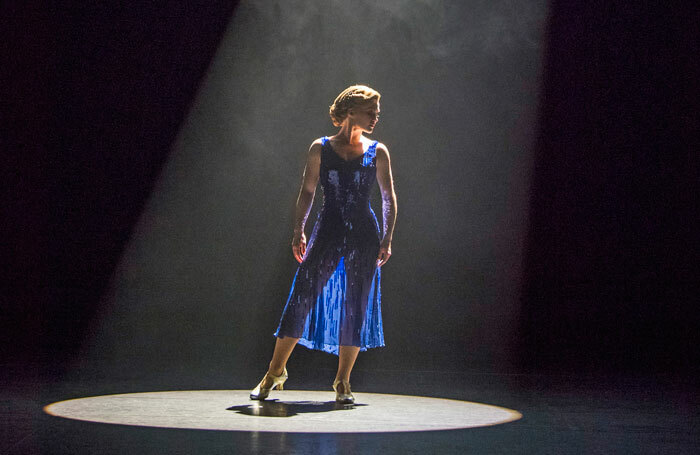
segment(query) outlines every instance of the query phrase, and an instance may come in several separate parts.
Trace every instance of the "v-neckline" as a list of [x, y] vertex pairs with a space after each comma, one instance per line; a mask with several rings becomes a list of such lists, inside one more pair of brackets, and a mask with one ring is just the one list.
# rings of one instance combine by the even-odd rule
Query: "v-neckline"
[[[357, 160], [360, 158], [364, 157], [369, 151], [372, 146], [372, 144], [369, 145], [366, 151], [354, 158], [347, 160], [340, 156], [335, 150], [332, 145], [331, 140], [328, 136], [326, 142], [330, 149], [332, 153], [342, 161], [346, 163], [349, 163]], [[364, 146], [363, 149], [364, 151]]]

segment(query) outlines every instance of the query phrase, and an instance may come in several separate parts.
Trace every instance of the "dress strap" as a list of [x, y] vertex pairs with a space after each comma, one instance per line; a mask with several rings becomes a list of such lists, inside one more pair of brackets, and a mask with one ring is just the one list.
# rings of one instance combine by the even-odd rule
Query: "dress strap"
[[366, 154], [368, 158], [373, 159], [376, 155], [376, 147], [378, 143], [378, 141], [374, 141], [370, 146], [368, 149]]
[[373, 166], [375, 165], [376, 153], [376, 147], [378, 143], [378, 141], [374, 141], [369, 147], [367, 151], [364, 155], [362, 162], [363, 166]]

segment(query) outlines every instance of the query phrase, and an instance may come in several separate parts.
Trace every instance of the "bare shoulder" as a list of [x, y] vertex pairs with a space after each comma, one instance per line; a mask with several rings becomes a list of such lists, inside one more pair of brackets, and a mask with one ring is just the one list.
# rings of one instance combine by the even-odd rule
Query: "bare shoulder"
[[389, 161], [390, 155], [389, 156], [389, 151], [386, 145], [380, 142], [378, 142], [376, 146], [376, 155], [378, 159], [383, 160]]
[[313, 141], [309, 147], [308, 155], [312, 156], [320, 156], [321, 151], [323, 143], [323, 137], [322, 137]]

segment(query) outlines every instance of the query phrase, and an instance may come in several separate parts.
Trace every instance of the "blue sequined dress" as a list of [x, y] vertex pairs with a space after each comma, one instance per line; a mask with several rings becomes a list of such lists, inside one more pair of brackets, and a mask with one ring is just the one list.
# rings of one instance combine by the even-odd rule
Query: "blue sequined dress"
[[322, 141], [320, 180], [323, 193], [323, 204], [310, 237], [305, 255], [298, 268], [275, 336], [300, 338], [300, 345], [338, 355], [338, 345], [359, 346], [361, 351], [375, 347], [384, 346], [383, 330], [380, 303], [380, 269], [376, 265], [380, 242], [380, 232], [376, 217], [370, 205], [370, 191], [376, 179], [376, 140], [364, 154], [350, 160], [344, 160], [333, 149], [327, 136]]

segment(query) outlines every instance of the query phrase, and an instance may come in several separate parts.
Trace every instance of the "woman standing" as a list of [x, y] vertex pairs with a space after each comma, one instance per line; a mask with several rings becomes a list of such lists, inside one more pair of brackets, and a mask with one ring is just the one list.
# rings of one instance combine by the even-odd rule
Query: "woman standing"
[[[349, 377], [359, 351], [384, 345], [380, 303], [380, 268], [391, 256], [391, 243], [397, 210], [389, 153], [383, 144], [366, 138], [364, 134], [371, 134], [379, 118], [379, 93], [366, 86], [354, 85], [340, 93], [330, 108], [330, 118], [340, 130], [334, 136], [319, 138], [311, 144], [296, 207], [292, 251], [299, 264], [277, 331], [275, 348], [267, 373], [250, 395], [251, 399], [264, 400], [275, 386], [281, 391], [287, 378], [286, 363], [296, 344], [339, 355], [339, 366], [333, 385], [338, 403], [354, 403]], [[304, 229], [319, 179], [323, 190], [324, 200], [307, 246]], [[370, 191], [376, 179], [379, 185], [382, 199], [383, 232], [381, 236], [375, 215], [370, 206]]]

